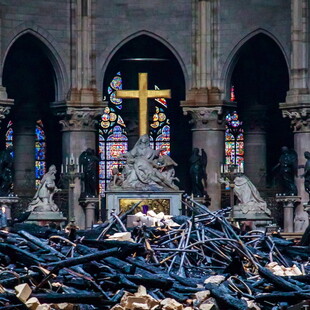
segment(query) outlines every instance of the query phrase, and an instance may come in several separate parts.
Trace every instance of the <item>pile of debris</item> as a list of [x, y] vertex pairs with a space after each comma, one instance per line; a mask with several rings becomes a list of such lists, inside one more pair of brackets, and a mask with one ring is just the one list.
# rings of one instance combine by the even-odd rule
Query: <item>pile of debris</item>
[[29, 309], [33, 310], [52, 309], [112, 309], [116, 310], [139, 309], [163, 309], [167, 310], [182, 309], [226, 309], [271, 309], [299, 309], [310, 297], [310, 277], [308, 263], [310, 248], [306, 246], [298, 246], [292, 241], [288, 241], [277, 235], [268, 235], [260, 231], [254, 231], [243, 234], [235, 227], [228, 222], [226, 217], [229, 210], [210, 211], [205, 206], [192, 202], [188, 206], [194, 212], [191, 217], [180, 216], [172, 219], [179, 224], [172, 227], [164, 224], [158, 227], [139, 226], [127, 231], [125, 222], [127, 216], [134, 208], [119, 216], [113, 213], [110, 220], [94, 230], [70, 240], [64, 235], [52, 235], [48, 238], [39, 237], [22, 230], [7, 232], [0, 230], [0, 309]]

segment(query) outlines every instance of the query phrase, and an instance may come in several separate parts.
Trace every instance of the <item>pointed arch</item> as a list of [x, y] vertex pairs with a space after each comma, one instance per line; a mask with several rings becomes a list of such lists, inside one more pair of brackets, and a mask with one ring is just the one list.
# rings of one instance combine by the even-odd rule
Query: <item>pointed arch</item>
[[69, 82], [66, 68], [63, 60], [64, 58], [64, 54], [59, 46], [57, 42], [51, 34], [41, 27], [31, 22], [27, 22], [20, 25], [12, 31], [10, 36], [12, 38], [5, 48], [5, 52], [4, 54], [2, 63], [4, 64], [11, 48], [16, 41], [23, 36], [29, 34], [36, 38], [41, 44], [42, 50], [47, 57], [51, 63], [55, 73], [55, 101], [60, 101], [64, 99], [69, 88]]
[[266, 36], [274, 42], [279, 48], [285, 60], [289, 75], [289, 55], [285, 51], [285, 49], [281, 43], [278, 38], [268, 31], [262, 28], [258, 28], [244, 37], [237, 43], [228, 56], [225, 63], [223, 67], [221, 79], [224, 83], [223, 88], [225, 91], [225, 99], [229, 100], [230, 86], [231, 77], [235, 67], [237, 63], [243, 46], [256, 36], [262, 34]]
[[167, 41], [161, 37], [149, 31], [143, 30], [142, 30], [128, 36], [121, 41], [113, 48], [105, 59], [105, 60], [101, 59], [105, 56], [101, 55], [99, 61], [103, 64], [101, 69], [98, 73], [101, 75], [97, 77], [98, 82], [99, 81], [98, 85], [102, 85], [107, 68], [112, 59], [119, 49], [132, 40], [140, 36], [145, 35], [159, 42], [165, 46], [174, 56], [175, 58], [178, 62], [181, 68], [185, 81], [185, 85], [187, 88], [188, 82], [188, 75], [185, 64], [176, 49]]

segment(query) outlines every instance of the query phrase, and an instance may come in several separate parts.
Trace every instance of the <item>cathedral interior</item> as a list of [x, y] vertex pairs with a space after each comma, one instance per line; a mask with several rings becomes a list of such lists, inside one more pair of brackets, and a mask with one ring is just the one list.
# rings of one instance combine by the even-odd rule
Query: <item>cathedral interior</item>
[[[118, 221], [123, 233], [127, 231], [116, 214], [120, 211], [127, 214], [140, 199], [145, 199], [137, 210], [147, 212], [149, 202], [157, 210], [174, 215], [186, 215], [189, 207], [194, 212], [218, 219], [228, 209], [238, 205], [243, 219], [261, 220], [262, 210], [267, 210], [268, 222], [290, 234], [300, 234], [309, 230], [310, 203], [310, 85], [309, 54], [310, 1], [306, 0], [148, 0], [64, 0], [0, 0], [0, 206], [0, 225], [5, 213], [10, 221], [21, 222], [24, 216], [44, 226], [56, 220], [65, 223], [71, 232], [76, 228], [87, 230], [106, 221]], [[179, 264], [175, 279], [191, 277], [190, 272], [185, 274], [182, 266], [193, 263], [189, 257], [198, 249], [190, 247], [190, 237], [179, 243], [179, 249], [186, 244], [181, 255], [161, 256], [170, 276], [175, 265]], [[216, 259], [230, 265], [241, 252], [247, 261], [271, 282], [275, 281], [264, 269], [262, 262], [244, 246], [241, 250], [229, 244]], [[206, 237], [189, 220], [181, 225], [188, 234], [195, 231], [199, 242]], [[224, 219], [220, 231], [230, 240], [237, 237]], [[280, 280], [274, 287], [285, 287], [284, 291], [296, 293], [296, 284]], [[256, 309], [223, 300], [224, 306], [214, 309]], [[294, 259], [284, 260], [279, 251], [274, 256], [287, 268]], [[283, 309], [270, 298], [271, 302], [260, 309]], [[91, 258], [95, 257], [94, 250], [87, 250], [81, 246], [79, 250]], [[145, 267], [148, 272], [162, 263], [155, 257], [152, 266]], [[176, 300], [186, 302], [176, 290], [171, 296]], [[53, 261], [53, 272], [57, 273], [63, 265]], [[244, 180], [250, 185], [246, 191], [238, 188]], [[49, 280], [46, 274], [36, 288], [43, 286]], [[136, 285], [125, 281], [125, 286], [133, 291]], [[212, 294], [225, 295], [225, 290], [216, 293], [209, 283]], [[106, 276], [105, 281], [116, 290], [116, 286]], [[121, 298], [115, 296], [106, 299], [111, 303]], [[252, 212], [257, 203], [260, 207], [258, 214]], [[33, 249], [43, 245], [35, 239]], [[0, 241], [0, 264], [3, 259], [2, 246]], [[301, 261], [304, 254], [299, 248], [298, 256]], [[192, 203], [180, 200], [186, 196]], [[97, 255], [105, 255], [102, 247]], [[229, 219], [236, 219], [233, 210]], [[152, 296], [162, 296], [156, 290]], [[184, 309], [163, 307], [154, 309]], [[170, 234], [173, 240], [180, 238]], [[31, 262], [35, 258], [26, 255]], [[98, 238], [107, 233], [105, 229]]]
[[[308, 112], [308, 43], [306, 38], [308, 26], [308, 1], [233, 1], [223, 0], [179, 1], [166, 5], [160, 0], [140, 4], [127, 1], [113, 2], [84, 0], [62, 2], [54, 1], [44, 4], [39, 1], [26, 1], [17, 6], [11, 1], [1, 1], [1, 91], [2, 113], [0, 146], [3, 151], [9, 146], [13, 147], [14, 172], [13, 193], [22, 199], [15, 211], [20, 212], [33, 196], [49, 166], [55, 164], [57, 169], [56, 180], [63, 191], [56, 196], [64, 212], [68, 214], [68, 186], [61, 170], [67, 158], [77, 158], [88, 148], [94, 149], [100, 161], [98, 175], [98, 194], [104, 206], [106, 189], [114, 166], [123, 164], [119, 156], [133, 147], [139, 136], [138, 100], [116, 98], [117, 89], [138, 89], [138, 73], [148, 73], [148, 89], [171, 89], [171, 98], [148, 99], [149, 132], [154, 148], [161, 148], [178, 164], [175, 168], [179, 181], [178, 187], [189, 195], [193, 192], [189, 174], [190, 166], [189, 159], [194, 148], [204, 149], [208, 157], [206, 169], [207, 180], [204, 186], [210, 200], [210, 209], [215, 210], [229, 204], [229, 193], [219, 182], [221, 165], [237, 164], [264, 196], [274, 205], [273, 197], [282, 190], [274, 168], [281, 154], [281, 147], [286, 146], [297, 151], [299, 166], [304, 163], [303, 154], [309, 147]], [[77, 183], [73, 190], [74, 209], [71, 213], [83, 227], [85, 212], [79, 204], [82, 186]], [[302, 180], [296, 178], [298, 192], [304, 203], [307, 199]], [[232, 123], [240, 125], [230, 133]]]

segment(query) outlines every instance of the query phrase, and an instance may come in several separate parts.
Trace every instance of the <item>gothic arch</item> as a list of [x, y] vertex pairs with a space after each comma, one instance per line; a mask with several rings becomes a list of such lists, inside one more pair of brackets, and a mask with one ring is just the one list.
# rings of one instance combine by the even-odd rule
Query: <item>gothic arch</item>
[[69, 88], [69, 83], [67, 74], [63, 60], [64, 56], [57, 42], [51, 34], [42, 28], [35, 24], [31, 22], [27, 22], [20, 25], [11, 32], [12, 40], [7, 44], [3, 58], [3, 65], [5, 62], [8, 54], [13, 44], [21, 37], [26, 34], [29, 34], [33, 36], [41, 42], [43, 51], [46, 55], [50, 61], [55, 72], [55, 100], [59, 101], [64, 99]]
[[[188, 75], [185, 64], [179, 54], [176, 50], [171, 44], [161, 37], [149, 31], [143, 30], [142, 30], [130, 35], [117, 44], [113, 49], [108, 55], [108, 57], [106, 57], [105, 61], [100, 61], [100, 63], [103, 63], [102, 69], [100, 71], [100, 75], [97, 80], [99, 81], [99, 85], [103, 85], [103, 80], [108, 66], [110, 62], [118, 50], [123, 46], [132, 40], [142, 35], [145, 35], [152, 38], [157, 41], [161, 43], [173, 54], [175, 58], [178, 62], [182, 70], [185, 81], [185, 86], [189, 85], [188, 84]], [[102, 59], [103, 55], [99, 58]]]
[[[235, 46], [229, 54], [223, 67], [221, 79], [223, 84], [223, 88], [225, 92], [225, 99], [229, 100], [230, 86], [231, 77], [237, 62], [238, 62], [240, 52], [243, 46], [251, 39], [260, 34], [266, 35], [269, 38], [278, 46], [281, 51], [286, 63], [288, 69], [289, 67], [289, 57], [286, 53], [284, 48], [280, 41], [273, 34], [266, 30], [261, 28], [258, 28], [241, 39]], [[288, 72], [289, 74], [289, 69]]]

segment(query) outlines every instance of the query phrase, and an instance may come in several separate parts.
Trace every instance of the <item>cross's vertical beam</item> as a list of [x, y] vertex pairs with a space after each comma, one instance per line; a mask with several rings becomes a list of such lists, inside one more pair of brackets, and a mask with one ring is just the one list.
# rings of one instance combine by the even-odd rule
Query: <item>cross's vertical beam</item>
[[139, 136], [150, 133], [149, 132], [148, 109], [147, 99], [148, 100], [147, 94], [147, 89], [148, 85], [147, 84], [148, 78], [148, 74], [146, 73], [139, 73], [139, 98], [140, 96], [139, 105]]

